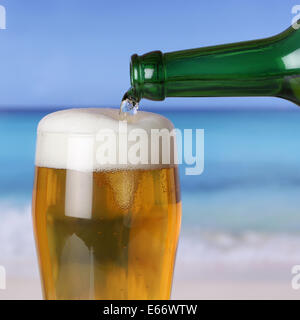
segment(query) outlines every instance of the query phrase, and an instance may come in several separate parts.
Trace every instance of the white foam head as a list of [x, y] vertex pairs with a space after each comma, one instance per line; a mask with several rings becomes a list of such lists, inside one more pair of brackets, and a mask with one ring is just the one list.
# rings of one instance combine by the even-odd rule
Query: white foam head
[[[133, 169], [140, 168], [144, 169], [155, 168], [163, 166], [169, 166], [162, 159], [160, 154], [158, 163], [153, 163], [151, 156], [151, 135], [152, 129], [166, 129], [171, 132], [173, 128], [173, 124], [169, 120], [162, 116], [154, 113], [140, 111], [135, 115], [128, 118], [126, 122], [120, 118], [119, 109], [100, 108], [95, 109], [69, 109], [52, 113], [43, 118], [38, 125], [36, 159], [36, 166], [60, 169], [66, 169], [82, 171], [92, 171], [118, 169]], [[126, 125], [128, 136], [136, 130], [143, 129], [147, 134], [148, 138], [148, 150], [147, 155], [148, 159], [144, 159], [144, 163], [133, 164], [129, 162], [124, 163], [124, 153], [128, 152], [135, 142], [128, 141], [126, 146], [120, 135], [120, 124]], [[99, 161], [99, 155], [103, 149], [104, 140], [99, 135], [99, 131], [103, 134], [106, 130], [115, 133], [116, 139], [116, 163], [103, 163], [103, 161]], [[174, 157], [174, 148], [171, 142], [170, 151], [171, 164]]]

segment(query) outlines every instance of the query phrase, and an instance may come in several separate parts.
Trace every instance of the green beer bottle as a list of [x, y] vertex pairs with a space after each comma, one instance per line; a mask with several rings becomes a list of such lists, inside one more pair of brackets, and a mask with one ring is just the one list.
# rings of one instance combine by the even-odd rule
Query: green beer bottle
[[203, 97], [256, 96], [270, 96], [284, 98], [300, 105], [300, 31], [291, 27], [285, 31], [273, 37], [258, 40], [201, 48], [165, 53], [155, 51], [139, 56], [135, 54], [131, 57], [130, 71], [131, 87], [122, 100], [127, 99], [133, 106], [143, 98], [153, 100], [163, 100], [167, 97]]

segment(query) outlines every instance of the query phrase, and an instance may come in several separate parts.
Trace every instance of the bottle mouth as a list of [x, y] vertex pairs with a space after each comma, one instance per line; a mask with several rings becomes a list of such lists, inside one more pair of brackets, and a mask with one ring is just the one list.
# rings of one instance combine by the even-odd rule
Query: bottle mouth
[[134, 54], [131, 56], [130, 71], [131, 84], [133, 87], [135, 83], [138, 79], [138, 55], [136, 54]]
[[142, 94], [142, 91], [140, 87], [140, 84], [142, 84], [142, 79], [141, 75], [139, 75], [140, 70], [139, 63], [139, 56], [136, 54], [135, 54], [131, 56], [130, 69], [130, 77], [131, 87], [130, 92], [132, 97], [134, 97], [136, 101], [140, 101], [142, 97], [141, 92]]
[[140, 101], [143, 98], [154, 100], [165, 100], [165, 81], [163, 60], [163, 56], [162, 52], [158, 51], [154, 51], [148, 53], [141, 56], [135, 54], [131, 56], [130, 71], [131, 86], [131, 90], [135, 93], [136, 100]]

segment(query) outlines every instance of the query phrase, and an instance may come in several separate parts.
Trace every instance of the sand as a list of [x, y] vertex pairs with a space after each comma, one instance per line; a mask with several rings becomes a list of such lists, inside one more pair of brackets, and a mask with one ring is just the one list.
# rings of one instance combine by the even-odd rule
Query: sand
[[[174, 276], [172, 299], [277, 299], [300, 299], [300, 291], [292, 288], [291, 281], [294, 276], [291, 272], [292, 265], [300, 264], [298, 256], [292, 254], [299, 246], [276, 246], [277, 250], [271, 247], [272, 250], [257, 250], [264, 246], [253, 247], [253, 254], [248, 249], [246, 256], [244, 247], [242, 247], [243, 254], [230, 254], [231, 251], [209, 251], [204, 254], [198, 247], [187, 253], [190, 243], [184, 244], [182, 240], [178, 252]], [[1, 262], [7, 271], [6, 290], [0, 290], [0, 299], [23, 299], [27, 300], [36, 299], [42, 299], [41, 288], [37, 263], [37, 259], [32, 249], [31, 255], [8, 260]], [[290, 257], [283, 254], [288, 251], [290, 247]], [[298, 237], [295, 241], [295, 245], [299, 243]], [[280, 256], [275, 255], [276, 250]], [[269, 251], [273, 255], [267, 254]]]
[[[300, 299], [300, 291], [293, 290], [290, 285], [281, 281], [276, 282], [264, 281], [220, 281], [220, 282], [193, 280], [174, 279], [172, 297], [172, 299], [242, 299]], [[39, 278], [13, 277], [7, 277], [7, 290], [0, 290], [0, 300], [5, 300], [9, 299], [18, 300], [31, 300], [42, 299], [42, 296]]]

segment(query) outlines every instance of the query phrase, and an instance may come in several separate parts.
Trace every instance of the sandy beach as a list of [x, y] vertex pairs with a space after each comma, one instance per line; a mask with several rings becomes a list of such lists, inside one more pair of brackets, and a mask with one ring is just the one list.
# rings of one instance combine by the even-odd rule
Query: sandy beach
[[[279, 234], [245, 233], [236, 235], [228, 233], [202, 233], [183, 230], [180, 240], [177, 255], [172, 294], [172, 299], [300, 299], [300, 290], [293, 290], [291, 283], [293, 276], [291, 272], [292, 266], [300, 264], [300, 259], [298, 247], [300, 240], [298, 235]], [[6, 290], [0, 290], [0, 299], [42, 299], [41, 287], [30, 218], [29, 211], [22, 221], [12, 213], [9, 217], [20, 224], [12, 233], [5, 234], [5, 228], [2, 228], [2, 253], [6, 253], [6, 259], [2, 260], [0, 264], [6, 268]], [[24, 252], [19, 253], [20, 244], [26, 244]], [[24, 233], [24, 225], [28, 227]], [[11, 246], [3, 245], [11, 242]], [[19, 237], [22, 231], [23, 237]]]
[[[191, 261], [184, 253], [185, 247], [182, 244], [179, 248], [173, 283], [172, 299], [277, 299], [300, 299], [300, 290], [293, 290], [291, 284], [292, 275], [290, 268], [290, 262], [283, 262], [275, 264], [266, 262], [262, 265], [256, 260], [247, 264], [231, 263], [227, 261], [219, 261], [215, 264], [199, 263], [199, 260]], [[35, 256], [32, 260], [18, 260], [10, 264], [6, 260], [6, 267], [8, 271], [6, 282], [6, 290], [0, 290], [0, 300], [7, 299], [25, 300], [38, 299], [42, 299], [41, 287], [37, 265]]]
[[[300, 291], [292, 290], [291, 285], [281, 282], [276, 283], [272, 282], [233, 282], [225, 281], [216, 283], [209, 281], [196, 281], [188, 280], [184, 281], [175, 279], [173, 286], [172, 299], [243, 299], [293, 299], [297, 300], [300, 299]], [[0, 290], [0, 300], [5, 300], [9, 299], [18, 300], [38, 300], [42, 299], [40, 283], [38, 278], [7, 278], [7, 290]]]

